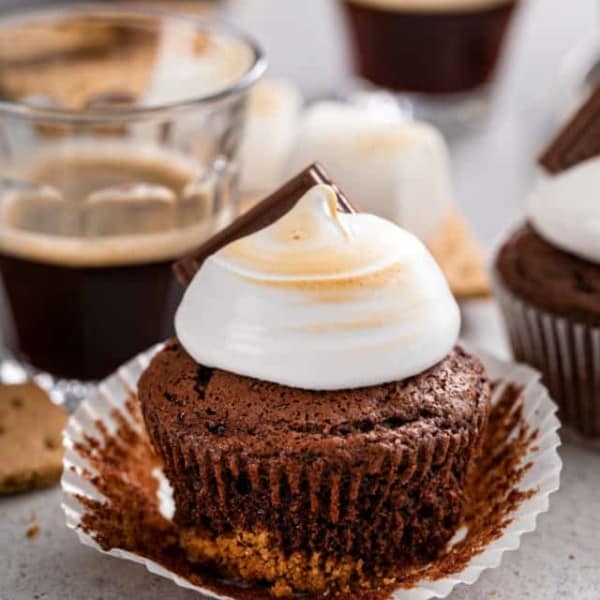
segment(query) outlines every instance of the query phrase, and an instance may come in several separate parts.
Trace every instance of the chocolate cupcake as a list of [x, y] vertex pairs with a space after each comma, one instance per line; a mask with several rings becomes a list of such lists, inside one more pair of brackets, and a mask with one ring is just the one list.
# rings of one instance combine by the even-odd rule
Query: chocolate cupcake
[[490, 391], [483, 365], [456, 345], [460, 314], [441, 272], [421, 242], [395, 225], [370, 215], [338, 212], [335, 191], [323, 185], [311, 189], [288, 213], [272, 225], [228, 245], [206, 259], [189, 286], [175, 321], [178, 337], [156, 356], [139, 383], [139, 396], [149, 435], [174, 491], [177, 523], [189, 560], [211, 566], [226, 577], [268, 584], [275, 595], [370, 588], [390, 583], [440, 555], [459, 526], [463, 507], [463, 490], [487, 421]]
[[540, 160], [544, 168], [529, 200], [528, 221], [510, 234], [500, 248], [494, 262], [495, 289], [507, 326], [515, 359], [529, 363], [540, 371], [553, 397], [558, 402], [562, 423], [586, 438], [600, 438], [600, 204], [596, 197], [600, 179], [600, 159], [585, 138], [593, 128], [593, 122], [600, 123], [600, 91], [581, 109]]

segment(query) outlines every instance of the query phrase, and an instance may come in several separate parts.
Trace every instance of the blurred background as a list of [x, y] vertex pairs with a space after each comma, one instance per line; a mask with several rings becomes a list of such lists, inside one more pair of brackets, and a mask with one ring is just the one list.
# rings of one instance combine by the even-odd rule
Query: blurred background
[[[534, 159], [561, 116], [568, 110], [573, 101], [572, 81], [595, 40], [600, 26], [600, 3], [594, 0], [523, 0], [512, 23], [505, 53], [501, 60], [492, 109], [488, 119], [466, 134], [450, 138], [456, 196], [482, 242], [490, 243], [496, 234], [522, 216], [526, 191], [534, 172]], [[271, 75], [287, 77], [299, 85], [308, 100], [344, 95], [351, 71], [346, 31], [343, 25], [339, 1], [328, 0], [228, 0], [222, 10], [226, 19], [254, 34], [262, 44], [269, 58]], [[0, 10], [5, 11], [26, 5], [44, 5], [52, 2], [25, 3], [20, 0], [0, 0]], [[157, 3], [174, 8], [200, 6], [201, 2], [179, 2], [175, 0]]]
[[[600, 3], [592, 0], [525, 0], [516, 16], [499, 73], [497, 90], [488, 122], [457, 139], [450, 139], [456, 195], [482, 241], [488, 243], [502, 230], [522, 217], [527, 190], [534, 173], [535, 158], [563, 113], [570, 108], [569, 60], [578, 61], [577, 53], [594, 39], [600, 25]], [[265, 46], [273, 73], [289, 76], [298, 82], [309, 97], [336, 94], [344, 85], [350, 72], [345, 36], [336, 3], [329, 0], [241, 0], [230, 5], [230, 18], [254, 32]]]
[[[593, 42], [600, 26], [600, 2], [593, 0], [524, 0], [514, 20], [498, 76], [498, 85], [488, 121], [457, 139], [450, 139], [456, 195], [482, 242], [489, 243], [501, 231], [522, 217], [527, 190], [534, 173], [534, 161], [542, 146], [572, 102], [571, 76], [585, 57], [580, 57]], [[330, 0], [240, 0], [229, 5], [229, 17], [256, 34], [270, 57], [271, 73], [292, 77], [310, 98], [336, 94], [344, 86], [350, 71], [345, 37], [337, 3]]]
[[[466, 134], [450, 139], [454, 181], [457, 197], [481, 241], [489, 243], [497, 233], [521, 216], [528, 185], [534, 174], [534, 159], [558, 120], [572, 102], [571, 80], [598, 33], [600, 3], [593, 0], [523, 0], [513, 21], [505, 54], [501, 62], [491, 113], [485, 123]], [[351, 68], [346, 34], [338, 1], [329, 0], [229, 0], [223, 8], [225, 18], [254, 34], [263, 45], [269, 58], [271, 74], [290, 78], [300, 86], [307, 99], [338, 96], [346, 91]], [[19, 0], [0, 0], [0, 10], [5, 11], [26, 5], [41, 6], [52, 2], [23, 2]], [[161, 4], [172, 8], [202, 3], [166, 1]]]

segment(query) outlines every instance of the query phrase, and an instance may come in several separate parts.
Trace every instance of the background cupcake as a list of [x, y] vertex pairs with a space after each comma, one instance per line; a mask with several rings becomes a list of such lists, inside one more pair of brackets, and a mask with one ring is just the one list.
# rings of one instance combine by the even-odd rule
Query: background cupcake
[[540, 160], [544, 170], [529, 198], [527, 223], [511, 233], [500, 249], [494, 263], [495, 287], [509, 332], [512, 347], [516, 358], [529, 363], [541, 371], [554, 399], [559, 403], [562, 421], [587, 437], [600, 437], [600, 202], [597, 197], [600, 184], [600, 145], [593, 135], [600, 124], [600, 91], [597, 91], [567, 125]]

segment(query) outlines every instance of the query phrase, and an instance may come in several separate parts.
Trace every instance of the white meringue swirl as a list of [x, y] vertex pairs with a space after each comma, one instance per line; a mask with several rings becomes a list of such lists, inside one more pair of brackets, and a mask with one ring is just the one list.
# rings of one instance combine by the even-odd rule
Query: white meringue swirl
[[529, 199], [528, 218], [537, 232], [550, 243], [565, 251], [595, 263], [600, 263], [600, 200], [597, 194], [600, 187], [600, 158], [592, 158], [554, 176], [543, 175], [537, 183]]
[[371, 215], [338, 213], [336, 196], [332, 188], [321, 184], [311, 189], [291, 211], [271, 226], [230, 244], [206, 260], [188, 288], [176, 316], [176, 333], [187, 352], [199, 363], [264, 380], [300, 388], [320, 390], [353, 388], [400, 380], [423, 371], [445, 358], [456, 342], [461, 323], [458, 307], [439, 268], [423, 244], [414, 236], [392, 223]]

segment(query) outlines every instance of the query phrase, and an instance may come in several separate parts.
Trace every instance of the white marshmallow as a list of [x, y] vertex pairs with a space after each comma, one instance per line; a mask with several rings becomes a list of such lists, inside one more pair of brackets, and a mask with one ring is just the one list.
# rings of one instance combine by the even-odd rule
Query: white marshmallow
[[158, 105], [179, 102], [219, 92], [239, 79], [251, 66], [253, 57], [251, 48], [243, 42], [225, 34], [200, 34], [194, 26], [184, 26], [178, 22], [165, 24], [162, 29], [154, 69], [141, 104], [150, 105]]
[[330, 175], [348, 196], [356, 200], [362, 209], [397, 223], [426, 241], [436, 234], [452, 202], [449, 160], [446, 144], [437, 130], [430, 125], [403, 119], [401, 115], [385, 111], [379, 112], [371, 108], [327, 101], [315, 104], [307, 110], [301, 122], [299, 133], [288, 166], [288, 174], [296, 172], [315, 160], [320, 161]]

